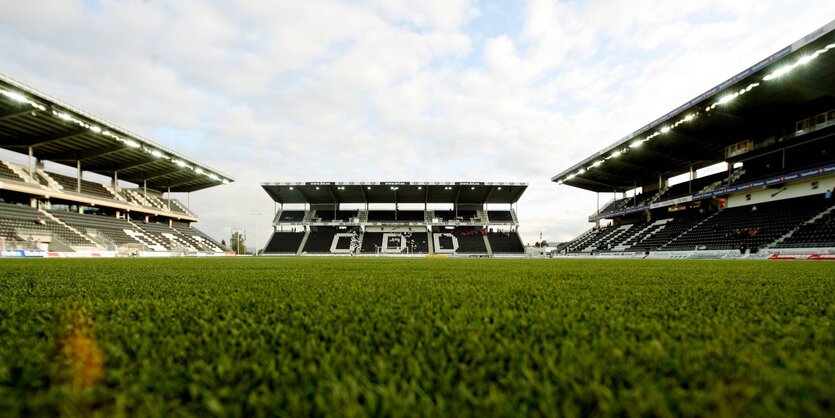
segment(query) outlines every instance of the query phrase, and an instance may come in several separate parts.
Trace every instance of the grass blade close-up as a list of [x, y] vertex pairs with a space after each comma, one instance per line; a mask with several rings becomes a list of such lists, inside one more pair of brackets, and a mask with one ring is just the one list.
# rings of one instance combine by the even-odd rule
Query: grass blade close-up
[[0, 260], [0, 410], [7, 416], [207, 416], [381, 416], [724, 416], [831, 416], [835, 394], [835, 274], [826, 262], [566, 260], [441, 260], [418, 259], [240, 258], [220, 259]]

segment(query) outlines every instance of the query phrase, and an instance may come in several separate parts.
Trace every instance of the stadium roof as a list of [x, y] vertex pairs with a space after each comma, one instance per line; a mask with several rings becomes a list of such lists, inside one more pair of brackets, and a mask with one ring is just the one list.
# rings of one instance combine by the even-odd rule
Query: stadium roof
[[[824, 104], [835, 104], [835, 20], [686, 103], [622, 139], [552, 177], [552, 181], [596, 192], [624, 191], [656, 182], [659, 175], [667, 177], [687, 172], [691, 166], [696, 170], [725, 160], [725, 147], [747, 139], [760, 139], [784, 130], [786, 118], [797, 116], [797, 121], [814, 115], [808, 114]], [[785, 136], [793, 136], [793, 130]]]
[[148, 187], [163, 191], [169, 188], [173, 192], [189, 192], [231, 182], [231, 177], [121, 128], [92, 116], [0, 74], [0, 147], [25, 154], [29, 153], [29, 147], [36, 158], [76, 167], [79, 160], [82, 170], [112, 177], [114, 172], [118, 172], [117, 178], [142, 185], [145, 180]]
[[527, 183], [447, 182], [284, 182], [282, 183], [265, 183], [261, 186], [276, 202], [284, 204], [341, 204], [405, 203], [474, 204], [483, 204], [487, 203], [504, 204], [516, 203], [527, 187]]

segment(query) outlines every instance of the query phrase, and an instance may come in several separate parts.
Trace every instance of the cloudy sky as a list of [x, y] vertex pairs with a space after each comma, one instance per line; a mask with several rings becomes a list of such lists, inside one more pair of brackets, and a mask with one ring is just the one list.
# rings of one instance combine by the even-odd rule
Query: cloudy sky
[[587, 216], [596, 209], [596, 194], [550, 183], [550, 177], [835, 18], [835, 3], [830, 0], [788, 1], [737, 0], [695, 1], [552, 1], [385, 0], [321, 1], [240, 0], [225, 2], [190, 1], [0, 0], [0, 72], [235, 177], [236, 183], [191, 194], [190, 204], [202, 218], [198, 226], [215, 237], [228, 239], [230, 228], [246, 228], [252, 240], [258, 220], [261, 246], [266, 239], [274, 205], [259, 184], [268, 181], [525, 181], [531, 185], [518, 206], [524, 240], [567, 240], [588, 228]]

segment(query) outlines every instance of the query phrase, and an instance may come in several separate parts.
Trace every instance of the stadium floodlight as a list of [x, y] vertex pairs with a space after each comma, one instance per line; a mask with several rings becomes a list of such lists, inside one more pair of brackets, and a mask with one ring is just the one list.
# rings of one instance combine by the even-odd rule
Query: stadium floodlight
[[665, 126], [660, 129], [661, 133], [667, 133], [672, 129], [668, 126]]
[[213, 180], [218, 181], [220, 180], [218, 176], [215, 174], [209, 174], [208, 177]]
[[124, 143], [128, 146], [134, 148], [138, 148], [141, 146], [138, 142], [129, 139], [124, 141]]
[[[671, 129], [676, 128], [680, 125], [691, 121], [696, 118], [695, 114], [690, 113], [692, 114], [688, 114], [683, 118], [674, 123], [670, 128]], [[666, 132], [663, 130], [662, 128], [662, 132]]]
[[613, 158], [618, 158], [623, 153], [619, 150], [616, 151], [611, 154], [612, 159]]
[[834, 48], [835, 48], [835, 43], [832, 43], [823, 48], [817, 50], [813, 53], [802, 57], [792, 64], [785, 65], [775, 70], [763, 78], [764, 81], [775, 79], [787, 74], [799, 66], [807, 64], [815, 59], [820, 55]]
[[39, 110], [44, 111], [46, 110], [46, 107], [29, 99], [24, 95], [20, 93], [13, 91], [8, 90], [0, 89], [0, 93], [10, 99], [16, 102], [28, 104], [33, 107]]
[[289, 190], [293, 190], [294, 189], [292, 185], [291, 187], [290, 185]]
[[180, 167], [186, 167], [187, 165], [184, 161], [180, 160], [174, 160], [174, 163]]
[[92, 126], [91, 125], [90, 130], [96, 133], [101, 133], [102, 131], [100, 127], [98, 126]]
[[227, 179], [223, 179], [222, 182], [222, 184], [230, 184], [229, 180]]
[[740, 91], [733, 92], [722, 97], [716, 102], [710, 105], [706, 106], [704, 110], [708, 112], [716, 108], [717, 106], [725, 104], [746, 93], [759, 86], [760, 86], [760, 83], [755, 82], [750, 84], [746, 87], [739, 90]]
[[573, 174], [569, 174], [566, 178], [568, 180], [570, 180], [577, 176], [576, 175], [572, 173]]
[[642, 146], [643, 141], [642, 140], [638, 140], [633, 142], [628, 146], [631, 148], [638, 148], [641, 146]]
[[53, 110], [52, 113], [55, 116], [64, 121], [73, 123], [83, 128], [89, 129], [92, 126], [78, 119], [67, 113], [63, 112], [58, 112]]
[[802, 65], [807, 63], [811, 61], [815, 58], [816, 58], [816, 55], [810, 55], [802, 57], [798, 60], [797, 64]]
[[720, 104], [725, 104], [730, 102], [736, 98], [737, 96], [738, 98], [739, 93], [734, 92], [734, 93], [726, 95], [720, 98], [717, 103]]
[[[64, 112], [60, 112], [53, 110], [52, 114], [62, 120], [73, 123], [83, 128], [90, 129], [91, 125], [88, 124], [83, 121], [76, 118], [68, 113]], [[36, 105], [33, 104], [33, 106], [40, 108]], [[30, 102], [31, 105], [34, 102]]]
[[151, 155], [152, 155], [155, 157], [159, 158], [163, 157], [163, 153], [158, 150], [154, 149], [150, 151]]
[[578, 169], [577, 175], [581, 175], [585, 173], [587, 171], [583, 168], [582, 167], [579, 171]]
[[767, 75], [763, 78], [763, 80], [768, 81], [773, 79], [778, 78], [790, 72], [793, 68], [792, 66], [788, 65], [779, 68], [771, 73]]
[[318, 186], [315, 187], [316, 190], [320, 190], [320, 187]]
[[19, 93], [13, 91], [9, 91], [3, 90], [2, 93], [4, 95], [10, 99], [17, 102], [22, 103], [28, 103], [29, 99], [25, 96]]
[[371, 186], [369, 186], [368, 185], [367, 190], [371, 190]]
[[593, 168], [594, 168], [599, 166], [605, 161], [601, 160], [599, 160], [597, 161], [590, 166]]
[[194, 169], [194, 172], [198, 174], [202, 174], [205, 172], [201, 169], [203, 168], [198, 167]]

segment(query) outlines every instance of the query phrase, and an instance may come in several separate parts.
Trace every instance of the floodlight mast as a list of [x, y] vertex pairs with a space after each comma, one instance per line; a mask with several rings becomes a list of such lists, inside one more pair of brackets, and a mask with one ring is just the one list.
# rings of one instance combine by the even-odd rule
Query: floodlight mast
[[255, 241], [254, 256], [258, 257], [258, 249], [259, 229], [258, 216], [264, 215], [260, 212], [256, 212], [258, 213], [251, 213], [252, 216], [255, 216]]

